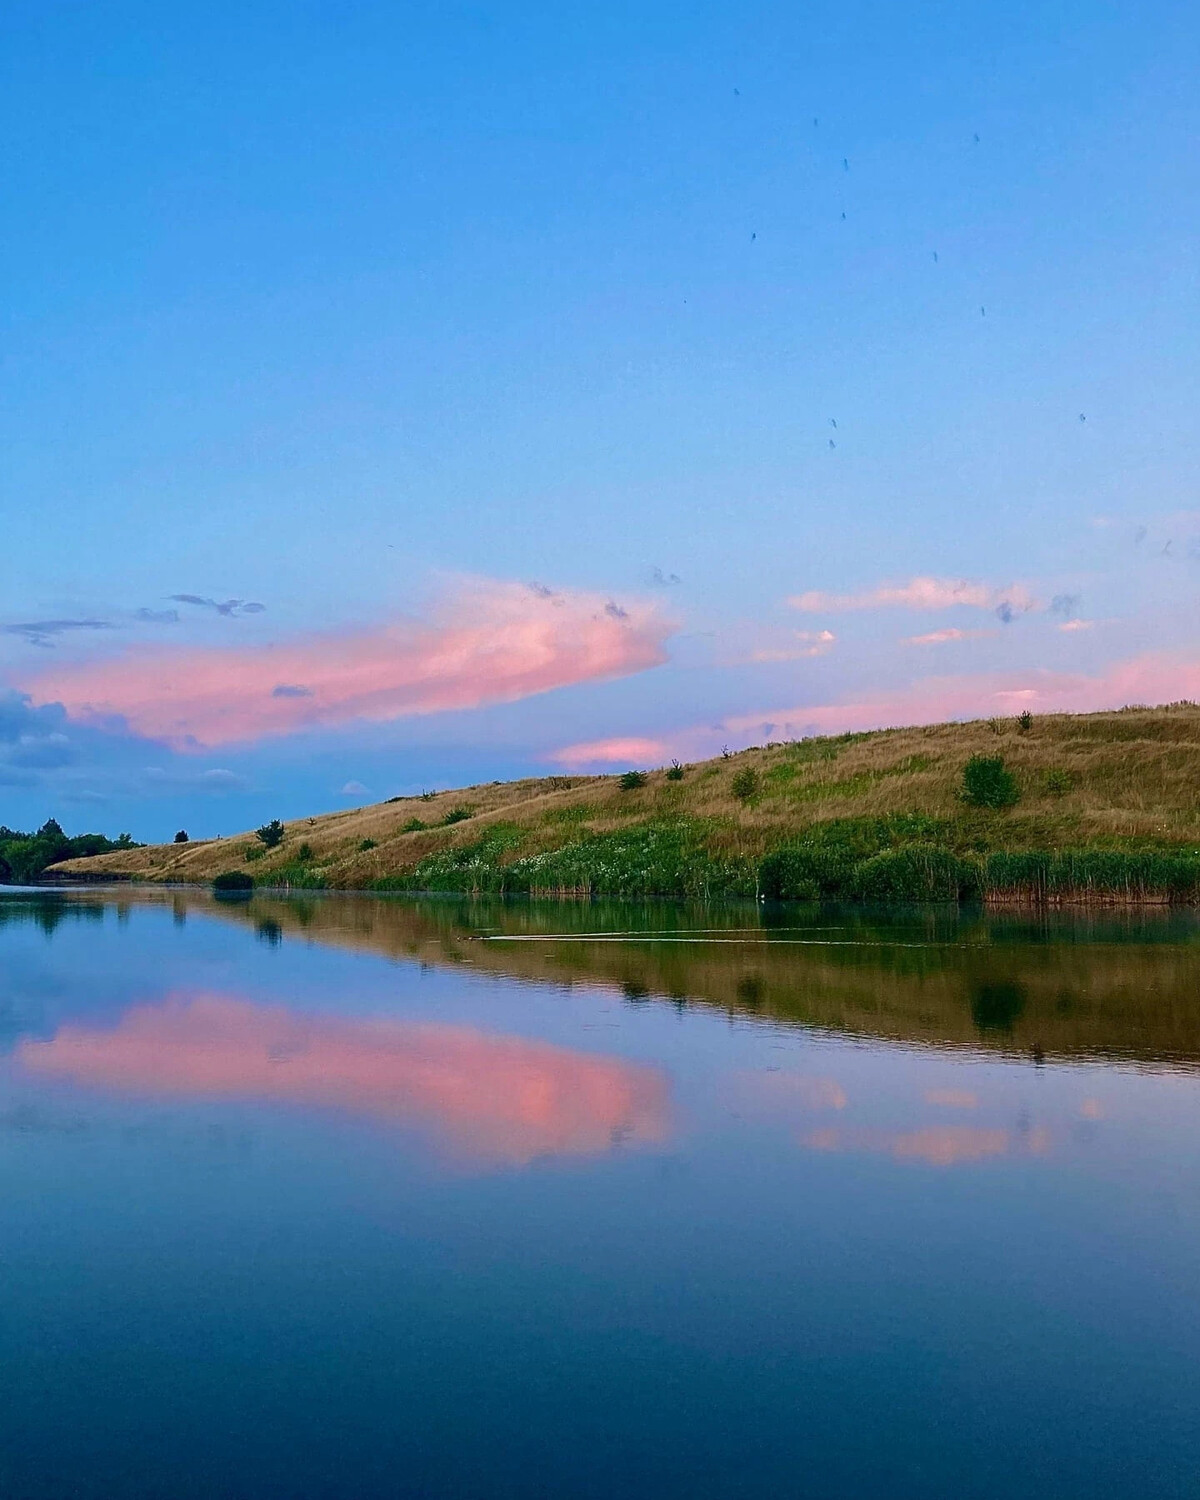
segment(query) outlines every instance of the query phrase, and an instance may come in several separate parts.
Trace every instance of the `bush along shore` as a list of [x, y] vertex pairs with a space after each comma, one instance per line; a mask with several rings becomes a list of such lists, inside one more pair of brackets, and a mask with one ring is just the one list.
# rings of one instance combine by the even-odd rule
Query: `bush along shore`
[[374, 805], [293, 821], [270, 820], [253, 832], [211, 841], [187, 841], [70, 860], [61, 867], [61, 879], [124, 879], [211, 884], [221, 874], [246, 889], [333, 889], [550, 896], [889, 902], [933, 901], [1040, 904], [1200, 903], [1200, 704], [1182, 703], [1159, 708], [947, 724], [770, 743], [698, 763], [596, 776], [551, 776], [393, 797]]
[[922, 818], [887, 819], [826, 824], [809, 836], [774, 849], [759, 860], [711, 851], [702, 827], [674, 824], [596, 836], [548, 853], [505, 859], [509, 843], [502, 831], [422, 860], [411, 872], [373, 882], [373, 889], [523, 895], [666, 897], [685, 899], [760, 898], [791, 901], [844, 900], [881, 903], [974, 901], [1043, 904], [1083, 902], [1200, 902], [1200, 851], [1177, 853], [1085, 849], [1015, 853], [961, 853], [936, 839], [937, 828], [922, 827]]

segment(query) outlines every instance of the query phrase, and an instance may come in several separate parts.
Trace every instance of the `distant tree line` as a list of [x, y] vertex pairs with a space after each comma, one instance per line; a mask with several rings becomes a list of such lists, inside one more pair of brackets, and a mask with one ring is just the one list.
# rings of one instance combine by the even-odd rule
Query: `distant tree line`
[[88, 833], [69, 838], [55, 819], [51, 818], [34, 833], [21, 833], [0, 824], [0, 884], [35, 884], [48, 868], [61, 860], [139, 847], [128, 833], [121, 833], [115, 841], [102, 834]]

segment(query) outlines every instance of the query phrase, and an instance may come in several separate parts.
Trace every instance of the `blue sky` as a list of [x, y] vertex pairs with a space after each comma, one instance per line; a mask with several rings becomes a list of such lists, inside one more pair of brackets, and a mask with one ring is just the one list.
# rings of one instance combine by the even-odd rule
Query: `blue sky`
[[1200, 14], [1185, 4], [889, 4], [426, 7], [363, 4], [13, 5], [0, 18], [5, 185], [0, 193], [0, 523], [0, 821], [202, 835], [421, 788], [556, 768], [613, 769], [780, 735], [925, 718], [1200, 696], [1199, 163]]

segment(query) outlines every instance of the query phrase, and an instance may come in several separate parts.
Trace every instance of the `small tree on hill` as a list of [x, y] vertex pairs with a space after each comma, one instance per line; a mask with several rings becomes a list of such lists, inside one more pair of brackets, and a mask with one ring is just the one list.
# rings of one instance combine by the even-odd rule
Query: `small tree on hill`
[[757, 771], [752, 767], [747, 766], [738, 771], [733, 778], [731, 784], [731, 790], [735, 798], [744, 803], [751, 801], [759, 790], [759, 777]]
[[964, 766], [961, 794], [962, 800], [970, 805], [993, 809], [1003, 809], [1014, 805], [1019, 797], [1019, 790], [1015, 776], [1006, 766], [1003, 757], [975, 755]]
[[174, 835], [174, 844], [185, 844], [189, 842], [189, 837], [187, 831], [181, 829]]
[[285, 830], [280, 820], [276, 819], [256, 829], [256, 837], [268, 848], [275, 848], [283, 841]]

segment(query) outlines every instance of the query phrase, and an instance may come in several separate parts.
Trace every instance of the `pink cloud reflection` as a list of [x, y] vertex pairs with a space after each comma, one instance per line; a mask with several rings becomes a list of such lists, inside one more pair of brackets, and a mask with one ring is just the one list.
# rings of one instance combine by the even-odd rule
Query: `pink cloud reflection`
[[61, 702], [73, 718], [121, 718], [137, 733], [185, 748], [212, 746], [357, 719], [381, 721], [516, 700], [570, 684], [628, 675], [662, 663], [670, 625], [651, 604], [618, 605], [602, 597], [479, 579], [462, 585], [433, 623], [397, 623], [355, 631], [331, 632], [266, 646], [139, 648], [118, 657], [45, 669], [20, 684], [38, 703]]
[[520, 1165], [540, 1156], [600, 1154], [619, 1141], [641, 1145], [664, 1141], [669, 1132], [666, 1082], [659, 1070], [620, 1059], [461, 1026], [304, 1015], [220, 995], [175, 996], [160, 1005], [134, 1007], [110, 1030], [66, 1025], [50, 1041], [25, 1040], [16, 1051], [20, 1066], [32, 1073], [88, 1086], [153, 1097], [264, 1100], [327, 1109], [425, 1127], [456, 1156], [486, 1163]]
[[1043, 1127], [1017, 1137], [1005, 1129], [958, 1125], [936, 1125], [901, 1131], [866, 1129], [849, 1130], [827, 1127], [805, 1133], [799, 1143], [809, 1150], [830, 1153], [844, 1152], [885, 1154], [901, 1165], [921, 1164], [941, 1168], [1012, 1155], [1043, 1155], [1050, 1147], [1050, 1137]]

